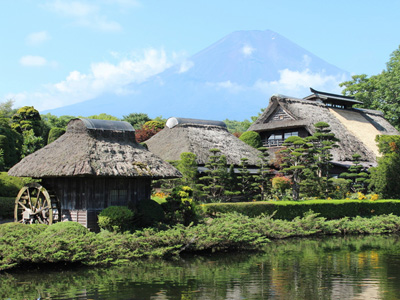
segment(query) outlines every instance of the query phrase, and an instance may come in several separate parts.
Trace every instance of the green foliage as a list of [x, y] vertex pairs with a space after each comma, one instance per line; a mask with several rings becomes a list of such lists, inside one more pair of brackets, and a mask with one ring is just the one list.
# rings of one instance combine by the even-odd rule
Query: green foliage
[[364, 104], [361, 107], [383, 111], [385, 118], [395, 127], [399, 130], [400, 128], [400, 120], [398, 117], [400, 110], [400, 85], [399, 81], [400, 71], [400, 47], [390, 55], [390, 59], [385, 68], [387, 69], [378, 74], [370, 77], [364, 74], [352, 76], [352, 80], [341, 83], [340, 86], [344, 87], [343, 94], [353, 96]]
[[[162, 231], [150, 228], [132, 233], [126, 232], [122, 233], [103, 231], [98, 234], [92, 233], [78, 223], [72, 222], [61, 222], [49, 226], [40, 224], [27, 225], [18, 223], [9, 223], [0, 225], [0, 271], [32, 263], [80, 263], [88, 265], [99, 265], [124, 263], [142, 258], [165, 258], [177, 256], [181, 253], [212, 252], [267, 250], [264, 246], [268, 244], [269, 239], [280, 239], [292, 237], [328, 235], [400, 233], [400, 217], [393, 214], [379, 215], [363, 218], [359, 216], [328, 220], [323, 216], [309, 210], [290, 219], [278, 219], [271, 214], [260, 214], [257, 210], [262, 202], [253, 203], [241, 203], [249, 207], [253, 206], [254, 218], [233, 211], [226, 214], [219, 214], [212, 218], [207, 218], [203, 223], [186, 227], [180, 224]], [[213, 206], [228, 207], [228, 204], [207, 204], [209, 210]], [[274, 242], [269, 249], [274, 253]], [[297, 239], [296, 243], [297, 247], [301, 241]], [[294, 206], [301, 207], [296, 201]], [[318, 250], [322, 241], [318, 241]], [[352, 207], [357, 202], [351, 202]], [[287, 253], [287, 247], [282, 254]], [[398, 210], [400, 201], [397, 201]]]
[[152, 120], [153, 121], [148, 121], [144, 123], [143, 127], [148, 128], [146, 129], [162, 130], [165, 126], [165, 122], [160, 121], [156, 121]]
[[147, 114], [143, 113], [130, 113], [129, 115], [123, 116], [123, 118], [122, 120], [127, 122], [131, 124], [135, 129], [136, 130], [140, 129], [146, 122], [151, 121]]
[[252, 131], [246, 131], [241, 135], [239, 139], [241, 140], [252, 147], [257, 149], [258, 148], [262, 146], [261, 138], [259, 134], [259, 133]]
[[136, 206], [136, 212], [134, 220], [134, 225], [140, 228], [150, 227], [156, 225], [161, 222], [165, 220], [165, 215], [163, 209], [159, 203], [153, 200], [141, 200]]
[[13, 114], [15, 114], [17, 110], [12, 108], [14, 104], [14, 100], [10, 99], [3, 102], [1, 102], [0, 105], [0, 119], [9, 119], [11, 118]]
[[31, 154], [44, 146], [43, 139], [43, 138], [39, 136], [35, 136], [33, 129], [29, 130], [25, 130], [22, 134], [23, 138], [23, 142], [21, 150], [21, 156], [22, 158], [30, 154]]
[[349, 186], [352, 192], [354, 193], [361, 192], [365, 193], [366, 192], [369, 181], [369, 175], [367, 172], [366, 168], [364, 168], [361, 164], [359, 160], [361, 156], [361, 155], [357, 154], [357, 153], [352, 155], [353, 165], [349, 166], [348, 172], [341, 173], [339, 177], [345, 178], [348, 180]]
[[311, 210], [323, 217], [329, 219], [338, 219], [346, 217], [356, 217], [358, 216], [369, 217], [387, 214], [392, 214], [400, 216], [400, 200], [377, 200], [373, 201], [367, 200], [308, 200], [299, 202], [295, 201], [280, 201], [258, 202], [219, 203], [208, 203], [203, 205], [204, 212], [209, 215], [214, 215], [220, 213], [226, 213], [237, 212], [251, 217], [258, 216], [262, 214], [269, 215], [273, 215], [275, 219], [291, 220]]
[[63, 128], [54, 127], [52, 128], [51, 128], [49, 132], [47, 144], [49, 144], [57, 139], [67, 131]]
[[11, 129], [11, 128], [7, 119], [0, 120], [0, 149], [3, 150], [4, 156], [4, 166], [6, 170], [11, 167], [15, 164], [20, 160], [22, 139], [22, 135]]
[[224, 122], [226, 125], [229, 132], [233, 133], [237, 133], [241, 134], [246, 131], [250, 127], [252, 122], [246, 119], [244, 121], [240, 121], [225, 119]]
[[25, 106], [19, 109], [18, 109], [16, 113], [12, 116], [11, 121], [11, 125], [12, 129], [16, 130], [17, 132], [22, 133], [25, 131], [33, 130], [35, 136], [41, 136], [43, 132], [42, 127], [41, 118], [39, 112], [32, 106]]
[[269, 154], [266, 147], [259, 147], [260, 154], [258, 155], [259, 159], [257, 163], [257, 167], [259, 168], [258, 175], [257, 173], [254, 177], [259, 187], [258, 200], [264, 201], [267, 197], [271, 188], [271, 173], [272, 171], [269, 166]]
[[86, 117], [86, 118], [91, 119], [107, 120], [116, 121], [120, 121], [120, 119], [116, 117], [105, 113], [102, 113], [98, 115], [94, 115]]
[[42, 114], [41, 117], [42, 120], [50, 129], [55, 128], [63, 128], [65, 129], [70, 120], [71, 120], [77, 117], [66, 115], [65, 115], [58, 117], [49, 113], [45, 114]]
[[26, 184], [33, 181], [31, 178], [22, 178], [18, 177], [10, 176], [5, 172], [0, 172], [0, 197], [16, 197], [20, 189]]
[[286, 139], [283, 144], [286, 148], [280, 152], [282, 156], [282, 162], [281, 167], [283, 167], [283, 171], [286, 175], [290, 175], [292, 179], [292, 194], [293, 200], [299, 200], [300, 184], [302, 180], [302, 176], [304, 172], [310, 164], [308, 160], [309, 158], [309, 151], [310, 145], [303, 139], [297, 136], [291, 136]]
[[398, 181], [400, 177], [400, 136], [388, 136], [382, 135], [377, 137], [378, 147], [383, 155], [382, 157], [378, 158], [378, 166], [374, 168], [370, 168], [371, 175], [370, 188], [380, 195], [385, 198], [400, 198], [400, 185]]
[[98, 224], [100, 228], [106, 230], [111, 231], [115, 231], [119, 232], [124, 231], [130, 229], [132, 225], [132, 221], [134, 214], [128, 207], [122, 206], [110, 206], [99, 213], [98, 217]]
[[332, 199], [345, 199], [350, 189], [350, 185], [349, 181], [343, 178], [331, 178], [329, 179], [330, 183], [330, 191], [328, 196]]
[[0, 197], [0, 219], [2, 218], [7, 219], [11, 219], [14, 217], [15, 197]]
[[192, 197], [193, 197], [193, 191], [190, 187], [186, 186], [180, 186], [174, 188], [169, 196], [166, 198], [166, 202], [162, 203], [165, 214], [166, 223], [172, 225], [180, 223], [181, 224], [188, 225], [192, 222], [196, 222], [198, 217], [198, 213], [196, 204]]
[[201, 177], [200, 180], [204, 183], [200, 185], [205, 193], [206, 201], [211, 202], [221, 201], [223, 199], [226, 181], [228, 174], [226, 159], [225, 155], [221, 155], [220, 150], [215, 148], [209, 150], [211, 153], [205, 166], [206, 168], [206, 176]]
[[259, 187], [255, 179], [250, 173], [248, 169], [248, 159], [246, 158], [241, 158], [241, 162], [239, 166], [239, 174], [237, 177], [237, 184], [240, 190], [241, 195], [244, 199], [244, 201], [249, 201], [253, 200], [253, 198], [259, 191]]
[[197, 172], [198, 174], [197, 164], [196, 160], [197, 158], [196, 154], [189, 152], [182, 152], [180, 155], [180, 160], [177, 164], [177, 169], [181, 172], [182, 176], [181, 181], [183, 185], [189, 186], [193, 189], [195, 189], [196, 184], [197, 180]]
[[279, 200], [282, 200], [287, 190], [291, 188], [292, 183], [290, 179], [286, 177], [282, 176], [276, 176], [271, 179], [272, 184], [272, 187], [273, 193], [277, 196]]

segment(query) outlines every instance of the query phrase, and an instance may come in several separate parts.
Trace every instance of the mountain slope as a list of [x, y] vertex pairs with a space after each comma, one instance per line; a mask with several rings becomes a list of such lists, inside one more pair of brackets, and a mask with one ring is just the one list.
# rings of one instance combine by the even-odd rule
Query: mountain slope
[[125, 87], [131, 92], [124, 95], [106, 94], [94, 99], [72, 105], [51, 110], [49, 112], [56, 115], [81, 115], [86, 116], [105, 112], [119, 117], [134, 112], [143, 112], [153, 117], [161, 115], [165, 117], [175, 116], [182, 117], [222, 120], [226, 118], [242, 120], [258, 113], [260, 108], [268, 106], [268, 99], [273, 93], [288, 94], [298, 97], [309, 95], [309, 86], [330, 92], [337, 92], [337, 83], [345, 79], [348, 73], [330, 64], [278, 34], [268, 30], [266, 31], [237, 31], [225, 37], [186, 60], [179, 65], [175, 65], [161, 73], [149, 78], [146, 82], [139, 84], [132, 84]]

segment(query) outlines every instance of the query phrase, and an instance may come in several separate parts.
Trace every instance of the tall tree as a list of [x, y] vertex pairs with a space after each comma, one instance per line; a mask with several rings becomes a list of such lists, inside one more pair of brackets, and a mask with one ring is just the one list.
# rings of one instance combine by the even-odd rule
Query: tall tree
[[228, 176], [228, 171], [227, 166], [226, 159], [225, 155], [221, 155], [220, 150], [215, 148], [209, 150], [211, 153], [205, 166], [206, 168], [206, 176], [201, 177], [200, 179], [203, 183], [201, 187], [205, 191], [208, 202], [217, 202], [223, 200], [226, 179]]
[[283, 172], [287, 175], [292, 176], [292, 194], [293, 200], [299, 200], [300, 192], [300, 185], [303, 178], [302, 176], [305, 170], [308, 169], [309, 164], [308, 162], [309, 156], [309, 152], [310, 144], [306, 142], [303, 138], [296, 136], [291, 136], [285, 140], [283, 145], [287, 148], [279, 152], [282, 154], [282, 162], [281, 167], [283, 167]]
[[378, 158], [378, 166], [374, 168], [370, 168], [371, 176], [370, 188], [379, 194], [384, 199], [400, 199], [400, 185], [398, 181], [400, 177], [400, 136], [395, 136], [381, 135], [376, 138], [379, 150], [382, 154], [382, 157]]
[[127, 122], [131, 124], [136, 130], [141, 128], [146, 122], [151, 121], [151, 120], [147, 114], [143, 113], [131, 113], [123, 117], [123, 119], [122, 120]]
[[386, 65], [386, 70], [384, 70], [379, 74], [369, 77], [364, 74], [352, 76], [352, 80], [341, 83], [340, 86], [344, 87], [343, 94], [353, 96], [364, 104], [361, 107], [379, 110], [383, 111], [386, 119], [395, 127], [400, 131], [400, 79], [400, 47], [390, 55], [390, 58]]

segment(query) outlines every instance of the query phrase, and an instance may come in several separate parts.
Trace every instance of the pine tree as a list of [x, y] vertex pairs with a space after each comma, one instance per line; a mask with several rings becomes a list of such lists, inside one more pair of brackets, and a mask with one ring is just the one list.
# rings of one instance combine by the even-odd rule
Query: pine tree
[[283, 163], [280, 165], [283, 167], [283, 171], [286, 175], [290, 175], [292, 179], [292, 194], [293, 200], [299, 200], [300, 192], [300, 185], [303, 178], [302, 175], [309, 164], [308, 162], [309, 158], [309, 149], [311, 145], [307, 143], [304, 139], [297, 136], [292, 136], [287, 138], [283, 144], [287, 148], [280, 152], [282, 155], [282, 159]]
[[[316, 180], [321, 190], [326, 198], [329, 191], [329, 173], [331, 166], [330, 162], [332, 159], [331, 149], [337, 146], [338, 139], [336, 138], [334, 133], [331, 132], [329, 124], [324, 122], [319, 122], [314, 125], [316, 132], [311, 136], [304, 139], [312, 144], [309, 150], [310, 159], [310, 163], [309, 170], [305, 172], [308, 179], [313, 181]], [[314, 171], [315, 175], [311, 173]], [[315, 188], [312, 189], [316, 192]]]
[[268, 192], [271, 188], [271, 182], [270, 184], [271, 174], [271, 170], [269, 167], [269, 154], [266, 147], [259, 147], [258, 150], [260, 151], [258, 164], [257, 165], [259, 169], [258, 174], [254, 176], [257, 183], [258, 183], [259, 189], [260, 200], [262, 201], [266, 200]]
[[365, 193], [366, 190], [368, 185], [369, 179], [368, 181], [369, 175], [366, 171], [366, 170], [361, 164], [359, 159], [362, 156], [356, 153], [352, 155], [352, 157], [353, 165], [349, 167], [348, 172], [341, 173], [340, 176], [341, 177], [345, 178], [349, 181], [352, 192], [361, 192]]
[[225, 187], [225, 183], [228, 176], [226, 160], [225, 156], [220, 154], [220, 150], [215, 148], [210, 149], [211, 154], [208, 159], [208, 161], [205, 166], [206, 168], [206, 176], [201, 177], [200, 180], [205, 183], [199, 186], [204, 190], [207, 201], [211, 202], [215, 202], [223, 200], [223, 198]]
[[259, 190], [258, 185], [255, 181], [255, 178], [251, 175], [249, 170], [248, 167], [248, 159], [246, 158], [241, 158], [241, 162], [239, 166], [239, 176], [237, 176], [238, 182], [238, 187], [239, 185], [241, 195], [246, 199], [244, 200], [251, 200], [251, 197], [256, 194]]

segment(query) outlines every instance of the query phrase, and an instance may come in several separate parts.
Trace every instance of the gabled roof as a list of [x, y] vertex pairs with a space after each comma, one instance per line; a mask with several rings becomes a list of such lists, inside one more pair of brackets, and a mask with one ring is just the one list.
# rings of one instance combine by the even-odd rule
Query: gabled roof
[[[357, 153], [361, 155], [361, 160], [375, 163], [378, 153], [375, 138], [377, 134], [397, 135], [400, 133], [386, 120], [385, 120], [382, 113], [378, 111], [359, 109], [339, 109], [327, 106], [323, 102], [297, 98], [280, 95], [272, 95], [269, 105], [257, 120], [252, 124], [248, 130], [252, 130], [258, 132], [273, 132], [277, 130], [296, 128], [304, 128], [312, 135], [315, 131], [314, 124], [321, 121], [328, 123], [332, 131], [339, 140], [339, 147], [332, 150], [333, 160], [338, 161], [351, 161], [353, 153]], [[282, 107], [285, 111], [293, 116], [296, 120], [272, 120], [268, 117], [275, 111], [278, 106]]]
[[354, 97], [341, 95], [318, 91], [312, 88], [310, 88], [310, 89], [313, 94], [310, 95], [304, 98], [306, 100], [319, 100], [325, 103], [327, 103], [339, 105], [343, 105], [348, 107], [352, 107], [352, 105], [358, 104], [362, 104], [362, 102], [355, 100], [355, 98]]
[[[225, 126], [216, 125], [215, 121], [210, 121], [200, 120], [203, 122], [195, 122], [186, 122], [174, 125], [171, 129], [167, 126], [162, 130], [145, 142], [149, 150], [160, 157], [165, 160], [180, 160], [180, 154], [183, 152], [191, 152], [197, 155], [197, 164], [202, 166], [206, 164], [210, 155], [210, 149], [216, 148], [220, 150], [222, 154], [226, 156], [228, 164], [240, 165], [242, 158], [248, 158], [249, 165], [256, 165], [259, 159], [260, 152], [245, 143], [230, 133], [223, 122], [218, 122], [218, 124], [222, 123]], [[170, 119], [166, 122], [169, 123]]]
[[104, 121], [81, 119], [74, 119], [69, 122], [66, 133], [50, 144], [26, 157], [8, 171], [9, 175], [14, 176], [39, 178], [50, 177], [89, 176], [116, 177], [172, 178], [181, 176], [178, 170], [152, 153], [136, 142], [134, 129], [129, 123], [114, 121]]

